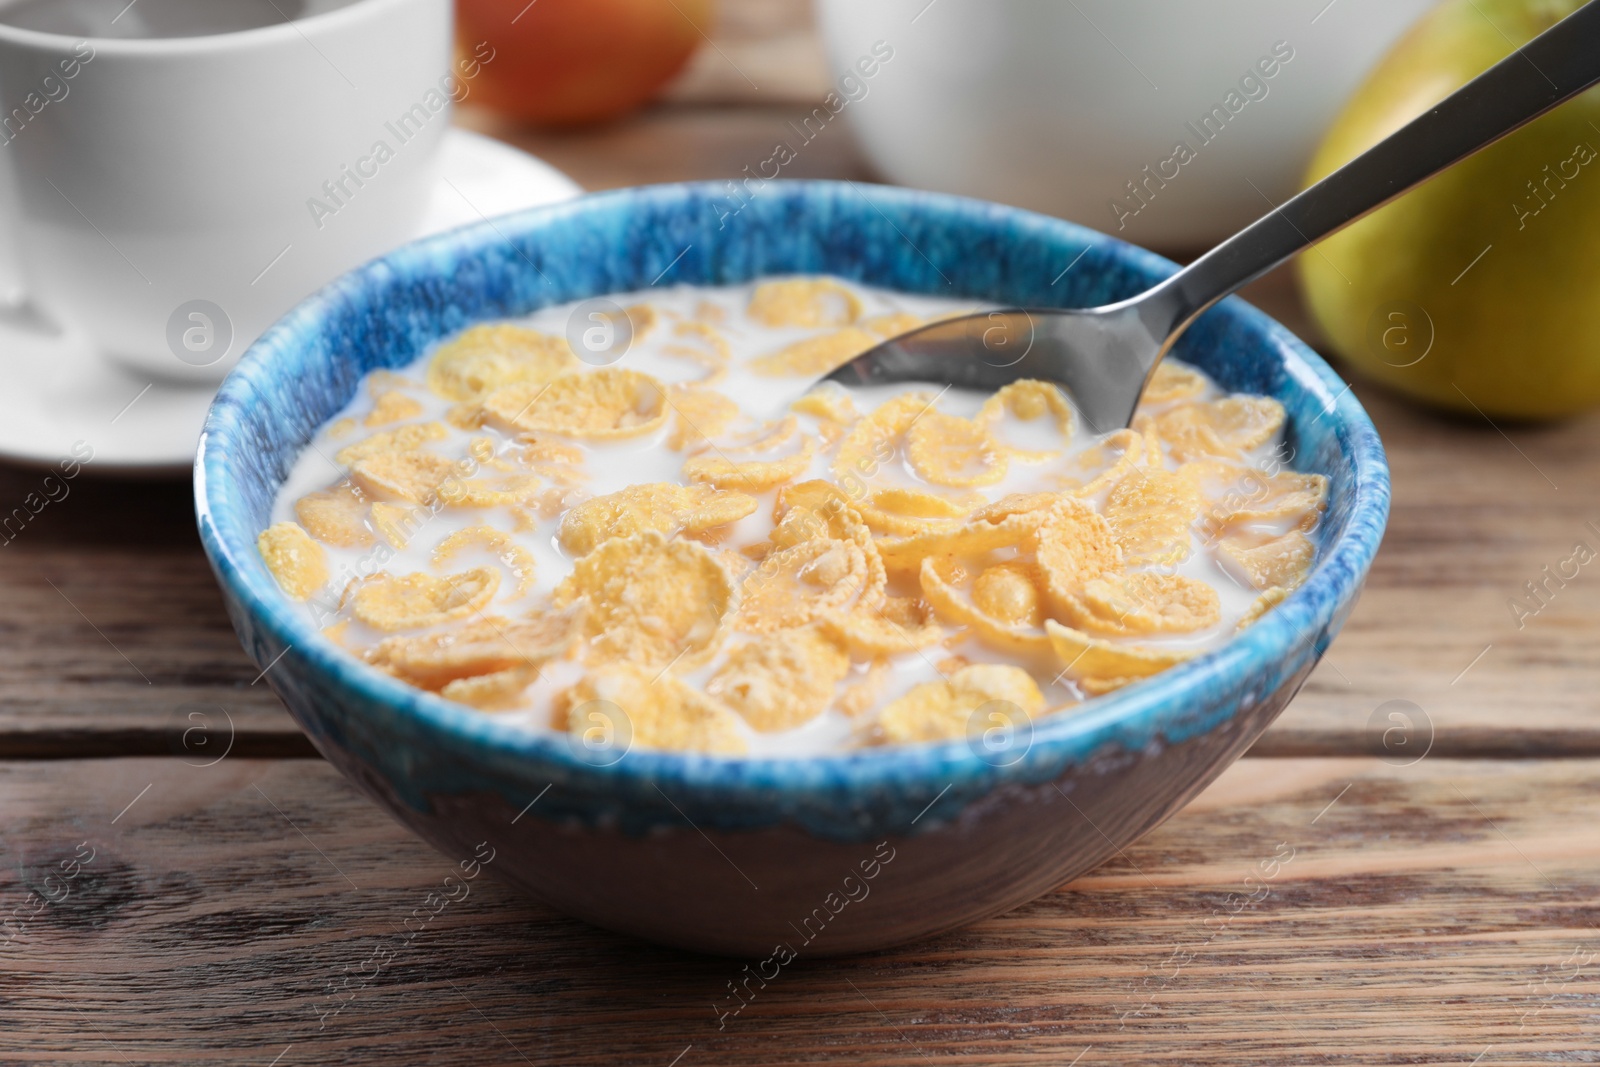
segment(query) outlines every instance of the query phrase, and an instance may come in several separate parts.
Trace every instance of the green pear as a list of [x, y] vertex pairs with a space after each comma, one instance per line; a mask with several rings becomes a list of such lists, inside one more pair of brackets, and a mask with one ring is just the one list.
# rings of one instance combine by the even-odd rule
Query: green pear
[[[1600, 404], [1600, 93], [1588, 91], [1320, 243], [1299, 258], [1300, 280], [1313, 317], [1337, 353], [1364, 375], [1433, 406], [1499, 417], [1537, 419], [1566, 416]], [[1309, 168], [1307, 185], [1343, 165], [1582, 5], [1582, 0], [1446, 0], [1417, 23], [1370, 73], [1326, 135]]]

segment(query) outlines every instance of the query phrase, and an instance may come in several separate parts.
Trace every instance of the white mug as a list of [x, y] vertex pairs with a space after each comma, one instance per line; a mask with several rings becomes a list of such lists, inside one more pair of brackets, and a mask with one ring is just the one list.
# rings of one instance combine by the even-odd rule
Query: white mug
[[[200, 36], [79, 37], [9, 25], [0, 0], [0, 169], [1, 220], [0, 257], [15, 247], [18, 263], [0, 270], [0, 298], [12, 280], [13, 301], [42, 308], [45, 316], [83, 331], [106, 356], [157, 378], [218, 381], [250, 342], [294, 304], [339, 274], [401, 243], [413, 233], [428, 203], [437, 149], [448, 125], [455, 85], [451, 0], [306, 0], [280, 8], [298, 16], [278, 24]], [[183, 0], [144, 0], [151, 11]]]
[[[817, 0], [819, 20], [845, 114], [871, 164], [890, 181], [991, 199], [1058, 215], [1134, 242], [1182, 252], [1203, 249], [1266, 213], [1297, 191], [1314, 146], [1367, 70], [1434, 0], [990, 0]], [[861, 77], [875, 41], [893, 52], [872, 77]]]

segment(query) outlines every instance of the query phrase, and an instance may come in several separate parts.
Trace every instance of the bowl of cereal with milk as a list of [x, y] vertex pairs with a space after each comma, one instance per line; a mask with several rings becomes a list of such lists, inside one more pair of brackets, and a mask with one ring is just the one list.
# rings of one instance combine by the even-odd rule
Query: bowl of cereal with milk
[[1156, 256], [1068, 223], [969, 199], [844, 183], [778, 182], [733, 198], [725, 185], [672, 185], [601, 194], [425, 239], [337, 280], [265, 334], [221, 388], [195, 463], [200, 530], [242, 643], [322, 754], [391, 813], [454, 859], [476, 859], [565, 914], [665, 944], [770, 962], [870, 950], [955, 928], [1026, 902], [1094, 866], [1183, 806], [1253, 742], [1292, 697], [1348, 615], [1380, 541], [1388, 507], [1388, 473], [1375, 431], [1352, 395], [1312, 351], [1235, 298], [1202, 315], [1153, 374], [1131, 426], [1095, 433], [1056, 387], [1025, 379], [988, 393], [921, 383], [846, 388], [820, 378], [885, 337], [938, 318], [996, 306], [1095, 306], [1139, 291], [1174, 269]]

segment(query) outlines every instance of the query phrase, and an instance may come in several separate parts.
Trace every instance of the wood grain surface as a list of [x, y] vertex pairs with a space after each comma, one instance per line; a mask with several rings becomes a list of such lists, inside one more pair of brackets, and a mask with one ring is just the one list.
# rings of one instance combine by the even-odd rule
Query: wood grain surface
[[0, 763], [0, 804], [10, 817], [0, 899], [12, 923], [0, 929], [0, 1060], [36, 1063], [517, 1063], [697, 1065], [824, 1062], [1009, 1064], [1288, 1063], [1578, 1063], [1600, 1058], [1599, 839], [1591, 819], [1600, 761], [1457, 761], [1430, 757], [1405, 768], [1370, 759], [1257, 759], [1241, 761], [1188, 809], [1099, 871], [1012, 913], [922, 945], [846, 960], [796, 961], [746, 1001], [729, 998], [746, 962], [658, 950], [563, 919], [482, 876], [440, 897], [454, 864], [401, 831], [320, 761], [226, 759], [208, 768], [155, 759]]

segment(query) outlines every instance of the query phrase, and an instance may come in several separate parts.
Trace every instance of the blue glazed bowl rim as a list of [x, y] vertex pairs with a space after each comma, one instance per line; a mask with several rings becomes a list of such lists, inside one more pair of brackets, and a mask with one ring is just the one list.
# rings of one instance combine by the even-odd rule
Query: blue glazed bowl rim
[[[1206, 313], [1230, 316], [1283, 361], [1300, 390], [1309, 391], [1344, 433], [1352, 479], [1350, 512], [1338, 537], [1323, 546], [1308, 580], [1273, 610], [1219, 648], [1095, 701], [1080, 712], [1047, 716], [1034, 723], [1027, 757], [1011, 768], [996, 768], [976, 755], [966, 741], [870, 748], [829, 755], [794, 757], [720, 757], [639, 748], [611, 766], [597, 767], [577, 756], [565, 734], [527, 729], [412, 687], [372, 668], [324, 637], [280, 591], [260, 560], [253, 535], [236, 539], [227, 516], [248, 512], [229, 458], [250, 446], [240, 415], [273, 387], [281, 352], [317, 336], [318, 326], [339, 305], [362, 303], [397, 278], [432, 271], [546, 222], [582, 212], [669, 205], [688, 192], [722, 196], [721, 186], [707, 182], [645, 186], [602, 192], [473, 224], [404, 246], [339, 278], [300, 304], [253, 344], [223, 383], [205, 422], [195, 462], [196, 509], [202, 543], [226, 592], [251, 621], [310, 672], [408, 721], [410, 737], [428, 734], [482, 760], [486, 768], [511, 758], [549, 774], [615, 776], [703, 790], [782, 794], [822, 787], [861, 788], [1023, 776], [1030, 767], [1082, 761], [1110, 743], [1135, 751], [1213, 729], [1238, 709], [1195, 717], [1191, 697], [1214, 686], [1241, 688], [1328, 627], [1336, 613], [1353, 601], [1376, 552], [1387, 517], [1389, 493], [1388, 467], [1376, 430], [1348, 387], [1317, 354], [1276, 321], [1235, 297]], [[873, 198], [935, 215], [983, 212], [995, 222], [1094, 247], [1140, 270], [1165, 275], [1177, 267], [1163, 257], [1070, 222], [970, 198], [874, 185]], [[791, 196], [836, 191], [844, 182], [782, 181]]]

